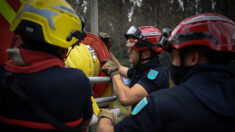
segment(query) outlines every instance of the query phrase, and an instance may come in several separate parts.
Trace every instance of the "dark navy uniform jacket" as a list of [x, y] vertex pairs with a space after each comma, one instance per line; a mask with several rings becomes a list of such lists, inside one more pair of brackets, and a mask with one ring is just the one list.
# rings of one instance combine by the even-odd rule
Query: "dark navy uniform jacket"
[[[129, 85], [130, 88], [134, 86], [135, 84], [139, 84], [144, 87], [146, 91], [147, 91], [149, 95], [150, 93], [160, 89], [167, 88], [169, 87], [169, 76], [167, 70], [164, 68], [159, 60], [160, 59], [153, 58], [155, 59], [150, 59], [150, 61], [148, 63], [142, 64], [137, 67], [129, 69], [127, 73], [128, 77], [132, 80], [131, 81]], [[153, 75], [153, 79], [149, 78], [149, 75], [151, 78], [151, 70], [153, 70], [157, 72], [157, 75]]]
[[155, 132], [160, 131], [168, 132], [172, 131], [187, 132], [199, 132], [203, 131], [210, 132], [219, 131], [234, 132], [235, 130], [235, 70], [230, 67], [223, 66], [219, 65], [198, 65], [191, 70], [185, 77], [185, 82], [178, 86], [172, 88], [160, 90], [152, 93], [147, 97], [148, 104], [140, 110], [140, 112], [136, 114], [122, 120], [122, 121], [115, 125], [115, 132]]
[[[91, 87], [89, 79], [85, 75], [81, 70], [70, 68], [62, 68], [58, 66], [53, 66], [41, 71], [33, 73], [27, 74], [16, 74], [18, 81], [19, 87], [23, 89], [25, 93], [30, 99], [34, 103], [40, 107], [40, 108], [48, 113], [56, 119], [70, 126], [81, 128], [83, 121], [90, 119], [93, 113], [92, 109], [91, 94]], [[10, 132], [50, 132], [55, 131], [50, 124], [41, 119], [33, 113], [31, 109], [25, 105], [21, 99], [11, 92], [7, 92], [6, 98], [1, 106], [0, 111], [0, 131], [3, 132], [5, 131]], [[2, 81], [6, 70], [2, 68], [0, 71], [0, 80]]]

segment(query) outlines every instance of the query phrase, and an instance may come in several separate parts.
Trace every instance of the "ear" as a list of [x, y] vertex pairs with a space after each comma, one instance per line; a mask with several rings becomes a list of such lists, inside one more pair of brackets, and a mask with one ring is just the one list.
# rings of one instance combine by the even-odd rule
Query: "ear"
[[185, 65], [190, 66], [194, 66], [199, 63], [199, 53], [197, 52], [193, 52], [189, 53], [187, 56], [186, 54], [185, 61]]
[[151, 56], [151, 52], [148, 50], [144, 50], [142, 53], [142, 57], [143, 59], [148, 58]]
[[199, 63], [199, 53], [197, 52], [192, 52], [191, 57], [191, 63], [190, 61], [192, 67], [193, 66], [194, 66]]

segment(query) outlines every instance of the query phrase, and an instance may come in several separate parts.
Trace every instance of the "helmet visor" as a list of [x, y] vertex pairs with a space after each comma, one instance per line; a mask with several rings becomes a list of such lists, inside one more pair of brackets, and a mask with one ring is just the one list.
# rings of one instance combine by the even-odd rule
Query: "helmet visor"
[[131, 26], [128, 30], [126, 34], [124, 35], [126, 39], [129, 39], [130, 37], [135, 38], [139, 38], [140, 39], [144, 36], [141, 35], [141, 31], [137, 28], [135, 26]]

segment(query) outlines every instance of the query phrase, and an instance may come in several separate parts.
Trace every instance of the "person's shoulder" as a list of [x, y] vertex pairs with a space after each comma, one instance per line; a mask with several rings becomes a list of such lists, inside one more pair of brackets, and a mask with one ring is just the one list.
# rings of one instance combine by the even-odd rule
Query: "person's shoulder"
[[63, 68], [57, 67], [53, 67], [49, 69], [48, 70], [48, 71], [43, 74], [46, 74], [52, 76], [63, 77], [67, 79], [65, 80], [72, 80], [70, 81], [77, 80], [82, 80], [87, 79], [87, 77], [83, 71], [79, 69], [73, 68]]
[[160, 72], [167, 73], [166, 67], [165, 69], [163, 66], [157, 66], [152, 68], [154, 70], [156, 70]]
[[148, 79], [152, 80], [156, 80], [155, 79], [160, 77], [161, 78], [167, 79], [167, 81], [169, 76], [168, 73], [164, 68], [158, 67], [154, 67], [150, 69], [145, 71], [145, 75], [146, 75]]
[[84, 74], [84, 73], [81, 69], [75, 68], [63, 68], [68, 71], [77, 73]]
[[154, 69], [151, 69], [145, 72], [146, 75], [149, 80], [155, 80], [159, 75], [159, 71]]
[[[164, 66], [160, 65], [155, 65], [157, 66], [153, 66], [150, 70], [155, 70], [159, 72], [163, 72], [163, 73], [167, 72], [167, 70]], [[146, 70], [146, 71], [150, 71], [148, 70], [150, 69]]]
[[65, 68], [65, 71], [69, 73], [69, 74], [73, 74], [75, 76], [86, 77], [87, 79], [87, 77], [83, 71], [79, 69], [75, 68]]
[[[184, 94], [187, 94], [184, 87], [178, 86], [175, 87], [166, 89], [162, 89], [151, 93], [146, 97], [141, 100], [136, 106], [133, 110], [132, 113], [133, 115], [137, 115], [142, 111], [147, 108], [147, 111], [151, 113], [156, 113], [151, 116], [156, 116], [159, 118], [158, 116], [162, 116], [165, 118], [170, 116], [168, 115], [171, 115], [177, 113], [177, 112], [182, 110], [182, 104], [184, 105], [185, 102], [181, 96], [184, 96]], [[146, 113], [146, 110], [145, 111]]]
[[52, 67], [51, 70], [58, 72], [60, 72], [62, 74], [72, 74], [77, 75], [75, 74], [85, 75], [83, 71], [79, 69], [75, 68], [64, 68], [56, 67]]
[[182, 84], [180, 85], [174, 86], [170, 88], [166, 89], [162, 89], [152, 93], [154, 97], [154, 95], [162, 95], [167, 96], [174, 95], [183, 94], [184, 92], [188, 92], [187, 88], [183, 85]]
[[186, 99], [191, 96], [192, 96], [188, 90], [183, 85], [179, 85], [171, 88], [163, 89], [158, 90], [149, 94], [149, 99], [152, 100], [153, 103], [158, 103], [158, 105], [167, 105], [172, 103], [175, 104], [179, 103], [185, 99]]

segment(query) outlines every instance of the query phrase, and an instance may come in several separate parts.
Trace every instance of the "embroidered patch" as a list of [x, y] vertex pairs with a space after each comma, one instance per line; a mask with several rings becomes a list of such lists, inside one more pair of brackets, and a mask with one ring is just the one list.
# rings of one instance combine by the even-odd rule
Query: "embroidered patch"
[[158, 73], [159, 72], [151, 69], [148, 74], [148, 76], [147, 74], [148, 79], [153, 80], [157, 77]]
[[146, 97], [144, 97], [135, 107], [132, 112], [132, 115], [135, 115], [139, 113], [148, 103], [148, 101]]

